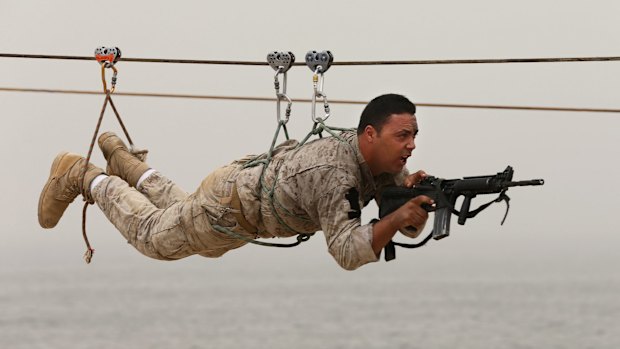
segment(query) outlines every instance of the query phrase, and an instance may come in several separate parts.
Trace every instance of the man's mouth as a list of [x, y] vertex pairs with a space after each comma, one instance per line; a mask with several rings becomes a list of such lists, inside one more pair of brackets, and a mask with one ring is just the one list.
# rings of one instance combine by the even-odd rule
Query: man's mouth
[[400, 160], [401, 162], [401, 164], [405, 165], [407, 161], [407, 159], [411, 156], [409, 155], [405, 155], [407, 156], [402, 156]]

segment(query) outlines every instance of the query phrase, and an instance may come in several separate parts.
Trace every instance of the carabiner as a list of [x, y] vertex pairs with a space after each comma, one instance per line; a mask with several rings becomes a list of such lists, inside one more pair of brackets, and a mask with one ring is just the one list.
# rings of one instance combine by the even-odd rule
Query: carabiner
[[[283, 122], [284, 124], [288, 123], [290, 117], [292, 106], [292, 100], [285, 94], [283, 94], [277, 93], [277, 119], [278, 123], [279, 123]], [[284, 121], [282, 121], [281, 116], [281, 102], [284, 98], [287, 102], [287, 107], [285, 113], [285, 117]]]
[[[272, 51], [267, 56], [267, 62], [275, 71], [274, 80], [274, 84], [277, 100], [277, 122], [285, 124], [289, 121], [292, 107], [292, 100], [286, 95], [287, 85], [287, 71], [292, 67], [295, 60], [295, 55], [291, 52], [284, 52]], [[288, 101], [284, 121], [281, 116], [281, 101], [284, 100]], [[280, 92], [279, 74], [283, 74], [282, 92]]]
[[[313, 73], [313, 92], [311, 110], [311, 115], [312, 119], [315, 123], [319, 122], [323, 122], [329, 118], [330, 114], [330, 110], [327, 98], [323, 91], [324, 87], [324, 74], [330, 67], [333, 61], [333, 54], [329, 51], [323, 51], [319, 52], [315, 51], [308, 51], [305, 57], [306, 64]], [[316, 107], [317, 97], [323, 100], [325, 115], [322, 117], [316, 117]]]

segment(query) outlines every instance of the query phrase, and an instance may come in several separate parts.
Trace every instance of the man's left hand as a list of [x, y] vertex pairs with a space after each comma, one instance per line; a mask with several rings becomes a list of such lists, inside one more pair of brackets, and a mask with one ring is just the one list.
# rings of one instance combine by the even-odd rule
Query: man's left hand
[[415, 185], [421, 182], [424, 178], [428, 177], [428, 175], [425, 171], [421, 170], [407, 176], [404, 181], [403, 185], [408, 188], [412, 188]]

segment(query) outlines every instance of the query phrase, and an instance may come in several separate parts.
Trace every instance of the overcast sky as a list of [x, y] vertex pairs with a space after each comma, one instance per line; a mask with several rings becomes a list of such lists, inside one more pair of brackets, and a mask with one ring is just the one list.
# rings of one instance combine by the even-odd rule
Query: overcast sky
[[[308, 50], [332, 50], [336, 61], [603, 56], [618, 56], [620, 2], [614, 1], [563, 2], [551, 1], [253, 1], [104, 1], [0, 1], [0, 52], [89, 56], [100, 45], [121, 47], [124, 57], [239, 60], [262, 61], [271, 50], [293, 51], [300, 62]], [[615, 219], [620, 191], [615, 183], [620, 176], [618, 161], [620, 118], [617, 114], [418, 108], [420, 131], [416, 149], [407, 166], [412, 171], [423, 169], [436, 176], [449, 178], [497, 173], [512, 164], [516, 179], [545, 178], [545, 187], [511, 189], [511, 212], [502, 228], [503, 204], [490, 209], [461, 227], [454, 222], [452, 236], [418, 251], [398, 251], [398, 261], [367, 267], [376, 273], [396, 272], [413, 263], [430, 263], [446, 270], [495, 268], [527, 273], [591, 272], [617, 275], [619, 237]], [[61, 149], [86, 154], [103, 100], [102, 96], [93, 96], [0, 92], [4, 135], [0, 137], [1, 211], [0, 264], [12, 268], [82, 263], [83, 242], [80, 235], [81, 199], [75, 201], [56, 228], [48, 232], [37, 226], [36, 204], [53, 158]], [[488, 65], [333, 67], [325, 74], [325, 93], [332, 99], [368, 100], [386, 92], [400, 93], [419, 103], [501, 104], [605, 108], [620, 108], [618, 101], [620, 62]], [[275, 103], [118, 97], [114, 100], [137, 146], [150, 148], [149, 163], [192, 192], [209, 171], [247, 153], [261, 153], [269, 147], [275, 125]], [[273, 97], [273, 71], [268, 67], [155, 64], [119, 62], [118, 92], [151, 92]], [[100, 90], [99, 66], [93, 61], [32, 60], [0, 58], [0, 87], [19, 87]], [[151, 262], [128, 245], [94, 206], [89, 209], [90, 240], [97, 250], [94, 261], [103, 265], [130, 261]], [[251, 247], [224, 256], [234, 264], [260, 259], [298, 266], [291, 253]], [[305, 67], [294, 67], [289, 74], [289, 96], [309, 99], [312, 91], [311, 72]], [[331, 270], [336, 270], [321, 235], [295, 254]], [[301, 139], [311, 126], [309, 103], [294, 103], [290, 126], [291, 136]], [[332, 105], [332, 125], [355, 126], [362, 106]], [[109, 112], [102, 128], [121, 131]], [[377, 216], [375, 207], [364, 212], [365, 222]], [[97, 148], [92, 161], [103, 167], [104, 161]], [[187, 263], [213, 263], [196, 257]]]

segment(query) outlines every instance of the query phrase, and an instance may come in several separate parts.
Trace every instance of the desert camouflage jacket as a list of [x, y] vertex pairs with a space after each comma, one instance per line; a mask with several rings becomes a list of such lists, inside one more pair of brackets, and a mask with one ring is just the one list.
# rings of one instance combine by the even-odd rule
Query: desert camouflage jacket
[[[360, 151], [357, 135], [353, 132], [344, 132], [338, 137], [328, 137], [315, 140], [297, 148], [298, 141], [290, 140], [282, 143], [275, 149], [273, 158], [264, 174], [263, 186], [259, 185], [262, 165], [241, 170], [236, 180], [236, 184], [244, 215], [249, 223], [257, 227], [259, 237], [285, 237], [322, 230], [325, 236], [329, 252], [343, 268], [351, 270], [369, 262], [378, 260], [371, 246], [373, 224], [361, 225], [361, 210], [373, 199], [379, 200], [382, 187], [389, 185], [401, 184], [407, 173], [406, 169], [397, 176], [385, 174], [374, 178]], [[270, 199], [270, 192], [273, 187], [273, 200]]]

